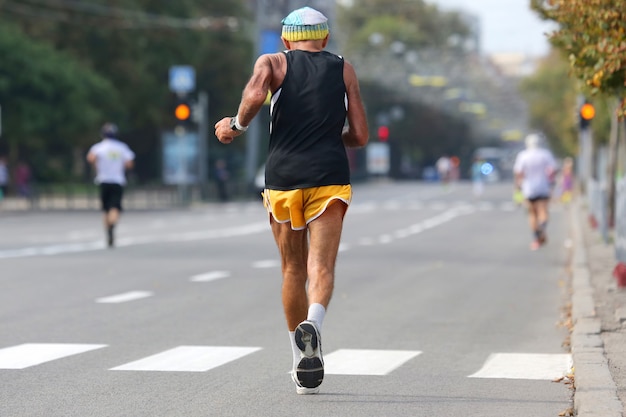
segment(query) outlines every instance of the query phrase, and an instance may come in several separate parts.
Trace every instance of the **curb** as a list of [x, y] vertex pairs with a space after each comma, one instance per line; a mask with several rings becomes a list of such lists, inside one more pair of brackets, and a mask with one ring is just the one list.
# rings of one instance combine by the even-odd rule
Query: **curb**
[[591, 279], [583, 238], [580, 203], [571, 204], [570, 221], [573, 227], [573, 243], [574, 251], [572, 261], [572, 320], [574, 324], [571, 337], [571, 347], [575, 378], [574, 407], [576, 416], [583, 417], [622, 417], [622, 405], [617, 396], [617, 387], [611, 376], [601, 337], [601, 320], [596, 316]]

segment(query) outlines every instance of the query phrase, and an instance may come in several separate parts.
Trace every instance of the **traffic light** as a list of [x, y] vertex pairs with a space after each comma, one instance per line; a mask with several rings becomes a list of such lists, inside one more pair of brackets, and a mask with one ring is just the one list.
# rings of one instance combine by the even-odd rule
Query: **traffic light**
[[586, 102], [580, 107], [579, 116], [579, 121], [580, 129], [583, 130], [588, 128], [595, 115], [595, 107], [590, 103]]
[[174, 118], [175, 122], [180, 125], [185, 125], [189, 124], [193, 122], [194, 114], [194, 104], [191, 96], [187, 95], [181, 95], [176, 97], [172, 111]]
[[180, 103], [176, 105], [174, 112], [175, 118], [180, 121], [188, 121], [191, 115], [191, 110], [190, 106], [186, 103]]
[[388, 126], [383, 126], [378, 127], [377, 135], [380, 142], [387, 142], [389, 138], [389, 130]]

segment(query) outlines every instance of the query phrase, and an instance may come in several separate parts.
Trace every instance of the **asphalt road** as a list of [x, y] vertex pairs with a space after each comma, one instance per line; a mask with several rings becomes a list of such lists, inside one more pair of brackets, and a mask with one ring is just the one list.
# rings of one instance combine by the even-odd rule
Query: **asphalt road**
[[436, 184], [381, 182], [356, 186], [352, 205], [347, 214], [336, 274], [336, 288], [322, 331], [327, 374], [318, 396], [298, 396], [288, 374], [292, 358], [280, 301], [280, 268], [266, 215], [259, 201], [208, 205], [173, 211], [129, 211], [122, 217], [116, 249], [105, 249], [99, 212], [32, 212], [0, 214], [0, 417], [199, 416], [408, 416], [553, 417], [573, 405], [569, 385], [554, 380], [568, 373], [572, 359], [564, 345], [568, 332], [560, 324], [568, 298], [565, 268], [568, 233], [567, 214], [559, 207], [553, 207], [547, 246], [536, 252], [529, 251], [530, 238], [523, 210], [512, 203], [510, 184], [489, 185], [482, 199], [473, 199], [470, 184], [458, 184], [446, 189]]

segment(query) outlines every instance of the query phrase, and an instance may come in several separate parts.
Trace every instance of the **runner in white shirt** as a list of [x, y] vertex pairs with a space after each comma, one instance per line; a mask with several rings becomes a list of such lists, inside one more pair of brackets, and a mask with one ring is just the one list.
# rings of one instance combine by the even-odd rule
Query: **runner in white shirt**
[[526, 137], [526, 149], [520, 152], [517, 156], [514, 166], [515, 182], [517, 187], [520, 188], [528, 204], [529, 222], [534, 238], [531, 244], [531, 249], [536, 250], [546, 242], [546, 229], [549, 216], [548, 205], [551, 195], [552, 183], [556, 170], [556, 163], [551, 153], [546, 149], [539, 147], [540, 137], [534, 133]]
[[102, 140], [91, 147], [87, 155], [87, 161], [95, 167], [96, 171], [95, 182], [100, 186], [100, 196], [102, 208], [104, 212], [104, 224], [107, 235], [107, 241], [109, 248], [114, 246], [114, 228], [118, 221], [122, 208], [123, 188], [126, 184], [125, 171], [133, 167], [135, 154], [126, 144], [117, 139], [118, 129], [114, 124], [106, 123], [101, 130]]

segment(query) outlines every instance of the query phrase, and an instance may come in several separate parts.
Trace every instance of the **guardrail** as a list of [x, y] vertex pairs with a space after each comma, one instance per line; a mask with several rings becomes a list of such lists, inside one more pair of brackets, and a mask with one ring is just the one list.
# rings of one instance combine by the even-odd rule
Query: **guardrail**
[[609, 242], [609, 232], [608, 209], [608, 196], [605, 183], [590, 178], [587, 183], [587, 194], [589, 213], [591, 217], [590, 221], [594, 227], [597, 227], [605, 243]]
[[[92, 184], [65, 184], [43, 185], [39, 184], [32, 187], [30, 195], [26, 197], [10, 195], [0, 200], [0, 211], [51, 210], [100, 210], [99, 188]], [[138, 186], [130, 185], [125, 188], [123, 202], [124, 210], [138, 210], [161, 209], [183, 207], [196, 202], [202, 202], [219, 201], [217, 189], [214, 183], [209, 183], [205, 189], [194, 187], [164, 186], [160, 185], [150, 186]], [[242, 184], [234, 182], [228, 186], [229, 198], [233, 200], [252, 199], [257, 195], [250, 191]]]

